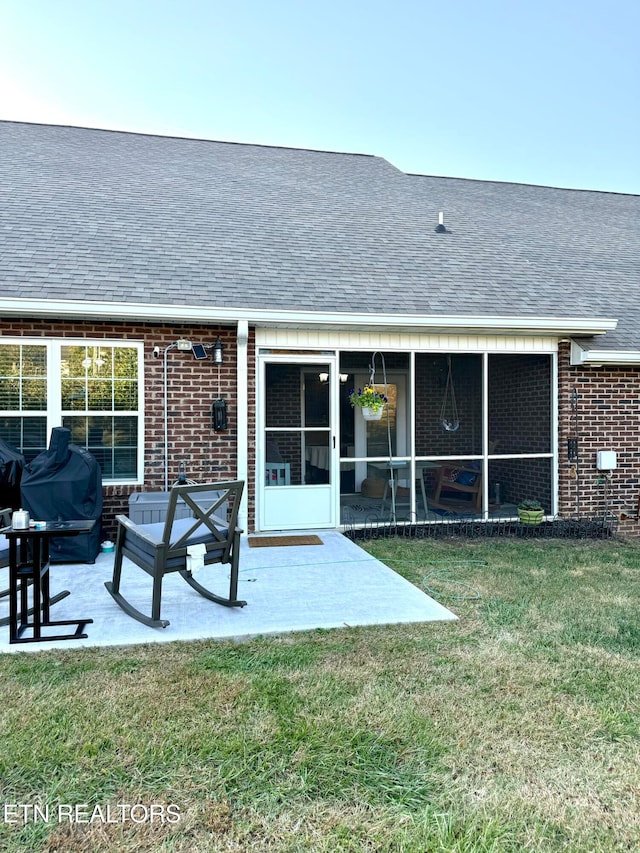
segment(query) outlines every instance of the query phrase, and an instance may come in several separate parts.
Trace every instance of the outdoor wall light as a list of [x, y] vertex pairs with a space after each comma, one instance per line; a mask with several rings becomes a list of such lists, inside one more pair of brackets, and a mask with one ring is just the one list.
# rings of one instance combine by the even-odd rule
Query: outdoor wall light
[[219, 335], [216, 341], [213, 346], [212, 355], [214, 364], [219, 365], [223, 365], [223, 355], [224, 347], [221, 341]]
[[[327, 383], [329, 380], [329, 373], [325, 372], [321, 372], [318, 376], [320, 383], [323, 384]], [[341, 384], [347, 384], [349, 374], [343, 373], [339, 373], [339, 379]]]
[[192, 342], [187, 339], [180, 339], [176, 342], [176, 346], [179, 351], [188, 351], [192, 350]]

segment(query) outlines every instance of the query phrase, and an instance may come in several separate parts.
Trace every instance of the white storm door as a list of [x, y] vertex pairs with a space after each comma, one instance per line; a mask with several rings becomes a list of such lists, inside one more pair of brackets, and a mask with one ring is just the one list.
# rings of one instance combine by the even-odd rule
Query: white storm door
[[260, 421], [257, 465], [260, 530], [285, 530], [336, 527], [336, 445], [334, 428], [336, 363], [333, 357], [272, 357], [264, 356], [260, 365]]

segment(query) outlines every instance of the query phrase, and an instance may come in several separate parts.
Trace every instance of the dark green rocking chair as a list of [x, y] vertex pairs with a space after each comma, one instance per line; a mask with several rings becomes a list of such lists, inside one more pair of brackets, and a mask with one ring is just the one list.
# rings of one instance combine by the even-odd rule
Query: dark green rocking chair
[[[237, 598], [240, 540], [241, 531], [237, 526], [237, 517], [244, 485], [244, 480], [219, 483], [174, 485], [171, 490], [165, 522], [151, 524], [136, 524], [122, 514], [115, 518], [118, 524], [115, 548], [113, 579], [104, 585], [118, 605], [130, 616], [151, 627], [166, 627], [171, 623], [160, 616], [163, 577], [169, 573], [176, 572], [199, 594], [211, 601], [229, 607], [244, 607], [246, 602]], [[125, 556], [153, 578], [151, 616], [147, 616], [131, 604], [120, 592], [123, 558]], [[204, 565], [219, 563], [230, 567], [230, 582], [228, 598], [215, 594], [194, 579], [188, 565], [189, 547], [205, 544]], [[184, 518], [186, 507], [191, 514]]]

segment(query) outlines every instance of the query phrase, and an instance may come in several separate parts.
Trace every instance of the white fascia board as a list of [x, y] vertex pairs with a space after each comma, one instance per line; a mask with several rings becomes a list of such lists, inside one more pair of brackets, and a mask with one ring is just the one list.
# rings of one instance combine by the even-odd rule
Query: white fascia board
[[571, 349], [570, 364], [573, 366], [585, 365], [594, 367], [611, 365], [614, 366], [636, 366], [640, 365], [640, 351], [630, 350], [612, 350], [598, 349], [590, 350], [582, 348], [577, 342], [571, 341]]
[[588, 336], [604, 334], [616, 328], [617, 320], [609, 318], [593, 318], [516, 316], [382, 314], [363, 312], [323, 312], [251, 309], [141, 303], [121, 303], [77, 300], [57, 300], [0, 298], [0, 315], [77, 319], [131, 320], [141, 322], [203, 323], [207, 324], [234, 325], [241, 320], [257, 326], [278, 326], [296, 328], [313, 326], [324, 328], [380, 328], [400, 330], [463, 330], [470, 333], [541, 334]]

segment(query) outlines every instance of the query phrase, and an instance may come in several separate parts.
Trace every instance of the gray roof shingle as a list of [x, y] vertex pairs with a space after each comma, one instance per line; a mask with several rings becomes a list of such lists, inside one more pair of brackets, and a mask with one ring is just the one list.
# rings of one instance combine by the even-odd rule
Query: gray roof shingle
[[[618, 329], [595, 344], [608, 349], [640, 349], [638, 290], [640, 282], [640, 196], [405, 174], [378, 157], [0, 121], [0, 278], [3, 296], [97, 300], [117, 303], [156, 302], [194, 306], [369, 312], [433, 315], [618, 317]], [[435, 233], [439, 210], [444, 212], [447, 234]]]

